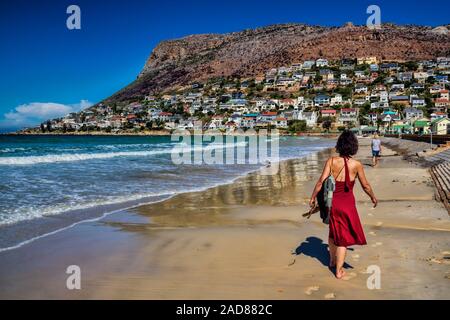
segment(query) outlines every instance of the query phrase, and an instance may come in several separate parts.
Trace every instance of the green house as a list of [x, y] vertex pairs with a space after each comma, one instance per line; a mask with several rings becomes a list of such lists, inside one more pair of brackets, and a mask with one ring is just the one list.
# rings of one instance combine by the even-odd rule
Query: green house
[[411, 125], [405, 124], [397, 124], [392, 126], [392, 132], [397, 134], [402, 133], [411, 133], [413, 128]]
[[425, 134], [429, 132], [430, 128], [430, 121], [425, 119], [421, 119], [423, 120], [419, 120], [415, 121], [413, 125], [414, 129], [414, 133], [421, 134]]

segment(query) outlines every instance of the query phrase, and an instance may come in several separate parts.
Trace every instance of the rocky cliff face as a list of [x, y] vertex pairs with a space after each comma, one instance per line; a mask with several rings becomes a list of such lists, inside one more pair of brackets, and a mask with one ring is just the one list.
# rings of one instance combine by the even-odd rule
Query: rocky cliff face
[[237, 75], [243, 77], [261, 75], [269, 68], [282, 66], [309, 59], [316, 59], [320, 57], [331, 59], [350, 58], [373, 56], [388, 60], [418, 60], [450, 55], [450, 37], [449, 26], [442, 26], [437, 28], [417, 26], [398, 26], [385, 23], [380, 30], [370, 30], [364, 26], [354, 26], [350, 22], [342, 27], [327, 27], [292, 24], [276, 25], [226, 34], [216, 34], [194, 35], [179, 39], [162, 42], [152, 52], [136, 81], [106, 100], [106, 102], [132, 100], [148, 94], [216, 77]]

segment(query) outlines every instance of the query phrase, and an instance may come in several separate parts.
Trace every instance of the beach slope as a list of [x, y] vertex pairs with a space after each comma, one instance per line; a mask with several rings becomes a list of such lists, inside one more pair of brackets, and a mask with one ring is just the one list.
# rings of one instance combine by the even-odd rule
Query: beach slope
[[[386, 149], [379, 168], [371, 168], [369, 140], [360, 139], [361, 147], [357, 158], [365, 164], [366, 173], [380, 202], [375, 210], [359, 185], [355, 186], [357, 205], [368, 241], [368, 246], [351, 248], [348, 252], [345, 280], [336, 280], [328, 268], [327, 229], [317, 214], [308, 219], [300, 217], [307, 209], [308, 197], [325, 161], [332, 151], [326, 151], [300, 159], [284, 161], [276, 175], [263, 175], [259, 172], [250, 174], [230, 184], [211, 188], [205, 191], [181, 194], [162, 202], [138, 207], [111, 215], [99, 221], [85, 223], [33, 242], [18, 249], [0, 253], [0, 298], [7, 299], [63, 298], [68, 299], [94, 298], [99, 299], [450, 299], [450, 220], [446, 211], [434, 198], [435, 191], [428, 170], [404, 160], [394, 152]], [[70, 290], [66, 288], [67, 268], [71, 265], [79, 266], [81, 271], [81, 290]], [[373, 269], [379, 268], [381, 279], [379, 289], [366, 285]]]

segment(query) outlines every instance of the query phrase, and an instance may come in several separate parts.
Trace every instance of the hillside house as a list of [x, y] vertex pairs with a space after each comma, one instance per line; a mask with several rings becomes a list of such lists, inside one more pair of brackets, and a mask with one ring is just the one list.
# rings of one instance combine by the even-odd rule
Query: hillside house
[[306, 112], [300, 111], [298, 115], [298, 120], [302, 120], [306, 121], [306, 125], [309, 127], [315, 127], [317, 123], [318, 116], [317, 112], [313, 111], [314, 112]]
[[333, 109], [323, 109], [322, 111], [321, 109], [321, 114], [322, 118], [325, 118], [336, 117], [337, 113], [337, 111]]
[[409, 97], [410, 96], [404, 95], [392, 95], [394, 96], [390, 96], [390, 102], [394, 104], [398, 104], [405, 105], [405, 106], [410, 104]]
[[367, 65], [376, 64], [378, 63], [378, 60], [376, 56], [370, 56], [368, 57], [361, 57], [357, 58], [357, 63], [358, 65], [367, 64]]
[[431, 121], [433, 121], [444, 118], [447, 118], [447, 114], [443, 112], [433, 112], [430, 116]]
[[358, 121], [358, 109], [356, 108], [344, 108], [340, 110], [339, 119], [339, 121], [338, 122], [343, 125], [354, 124], [356, 124]]
[[405, 108], [404, 111], [404, 116], [406, 120], [413, 120], [421, 118], [423, 118], [423, 111], [419, 109], [415, 108]]
[[431, 129], [433, 133], [433, 134], [440, 135], [446, 135], [450, 134], [450, 121], [449, 119], [445, 117], [446, 118], [440, 118], [435, 120], [431, 122]]
[[358, 83], [358, 84], [355, 85], [355, 87], [354, 92], [359, 94], [364, 93], [364, 94], [368, 92], [368, 87], [366, 85]]
[[411, 98], [411, 103], [412, 107], [418, 108], [416, 107], [422, 107], [426, 106], [426, 100], [423, 98], [418, 98], [414, 97], [416, 98]]
[[416, 120], [413, 124], [413, 130], [415, 134], [425, 134], [429, 133], [430, 129], [430, 122], [428, 119], [424, 118]]
[[173, 115], [172, 113], [168, 112], [161, 112], [153, 119], [157, 120], [167, 122], [165, 121], [170, 121]]
[[304, 61], [303, 64], [303, 69], [311, 69], [314, 65], [315, 67], [315, 61], [313, 60], [306, 60], [308, 61]]
[[275, 119], [273, 123], [277, 128], [286, 128], [288, 127], [288, 123], [286, 118], [282, 117], [279, 117]]
[[259, 121], [271, 123], [272, 122], [277, 118], [278, 113], [276, 112], [264, 112], [260, 114], [258, 118]]
[[314, 106], [320, 107], [329, 106], [330, 104], [330, 98], [328, 95], [320, 94], [316, 96], [315, 95], [314, 102]]
[[315, 63], [317, 67], [327, 67], [329, 64], [327, 59], [319, 58], [321, 59], [317, 59]]
[[398, 72], [397, 77], [397, 79], [403, 82], [411, 81], [413, 78], [413, 73], [411, 72]]
[[343, 99], [341, 94], [335, 94], [334, 96], [330, 98], [330, 104], [331, 106], [340, 105], [343, 103]]
[[424, 84], [420, 83], [414, 83], [411, 85], [411, 89], [416, 90], [423, 90], [425, 88]]

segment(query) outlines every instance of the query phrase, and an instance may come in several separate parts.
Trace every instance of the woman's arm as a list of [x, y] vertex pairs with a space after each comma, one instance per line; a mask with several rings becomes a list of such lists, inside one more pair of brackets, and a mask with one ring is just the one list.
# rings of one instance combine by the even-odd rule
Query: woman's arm
[[370, 197], [373, 204], [374, 204], [374, 209], [377, 205], [378, 201], [374, 194], [373, 190], [366, 177], [365, 174], [363, 166], [361, 163], [358, 163], [357, 168], [357, 175], [361, 185], [365, 193]]
[[330, 174], [331, 170], [331, 158], [329, 158], [324, 166], [322, 174], [316, 184], [310, 199], [309, 204], [311, 207], [314, 206], [316, 199], [317, 195], [320, 191], [322, 187], [323, 182], [327, 179]]

